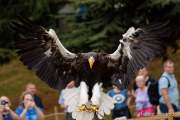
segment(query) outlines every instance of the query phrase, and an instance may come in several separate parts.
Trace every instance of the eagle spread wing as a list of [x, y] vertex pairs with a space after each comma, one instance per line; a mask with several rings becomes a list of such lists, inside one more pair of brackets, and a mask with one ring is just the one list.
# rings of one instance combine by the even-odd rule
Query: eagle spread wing
[[24, 64], [28, 66], [29, 69], [33, 69], [40, 78], [53, 88], [61, 89], [65, 87], [67, 76], [68, 76], [72, 61], [76, 58], [76, 54], [70, 52], [66, 49], [63, 46], [59, 40], [54, 30], [52, 28], [48, 31], [44, 28], [41, 26], [36, 25], [31, 21], [28, 19], [21, 17], [20, 16], [20, 21], [14, 21], [11, 26], [18, 34], [18, 38], [16, 41], [16, 46], [18, 50], [18, 54], [20, 55], [20, 59]]
[[[142, 68], [146, 66], [153, 58], [158, 57], [162, 57], [166, 55], [166, 48], [171, 45], [167, 43], [169, 42], [167, 41], [171, 40], [171, 43], [176, 43], [177, 38], [180, 37], [176, 34], [178, 33], [173, 27], [170, 22], [166, 22], [162, 23], [159, 23], [148, 25], [145, 27], [135, 29], [134, 27], [130, 27], [126, 33], [122, 35], [122, 40], [121, 38], [120, 43], [117, 50], [112, 54], [108, 55], [111, 59], [116, 60], [122, 60], [121, 67], [119, 68], [123, 69], [124, 73], [127, 77], [125, 78], [131, 80], [137, 71]], [[121, 72], [117, 72], [119, 73], [114, 73], [117, 74], [121, 74]], [[177, 25], [176, 29], [179, 30], [179, 28], [177, 29]]]
[[[49, 84], [52, 88], [60, 89], [64, 88], [66, 84], [72, 75], [72, 79], [75, 79], [76, 76], [71, 74], [76, 72], [72, 70], [73, 66], [76, 70], [78, 64], [84, 64], [82, 59], [90, 55], [86, 53], [75, 54], [68, 51], [61, 43], [53, 29], [51, 29], [48, 31], [44, 28], [35, 24], [27, 18], [20, 17], [18, 21], [12, 22], [12, 27], [18, 34], [18, 39], [16, 40], [16, 44], [21, 61], [31, 69], [35, 70], [36, 74], [43, 80]], [[112, 62], [115, 70], [114, 73], [109, 73], [109, 78], [115, 74], [118, 76], [122, 76], [122, 72], [127, 76], [129, 80], [133, 78], [135, 72], [144, 67], [155, 57], [164, 55], [167, 46], [169, 45], [166, 41], [171, 38], [175, 39], [177, 37], [172, 36], [175, 31], [170, 24], [170, 22], [166, 22], [164, 23], [160, 23], [148, 25], [146, 27], [140, 28], [135, 29], [134, 27], [129, 28], [127, 32], [123, 35], [119, 45], [117, 49], [114, 53], [110, 54], [105, 54], [97, 53], [102, 59], [98, 61], [98, 64], [103, 62], [103, 66], [97, 66], [101, 68], [107, 68], [102, 70], [98, 70], [97, 74], [102, 71], [109, 71], [109, 67], [102, 67], [108, 63], [106, 58], [110, 58], [109, 60], [116, 62]], [[175, 29], [180, 30], [179, 26]], [[104, 82], [107, 82], [109, 85], [109, 82], [101, 80]], [[107, 72], [102, 72], [103, 74]], [[127, 81], [127, 79], [124, 80]]]

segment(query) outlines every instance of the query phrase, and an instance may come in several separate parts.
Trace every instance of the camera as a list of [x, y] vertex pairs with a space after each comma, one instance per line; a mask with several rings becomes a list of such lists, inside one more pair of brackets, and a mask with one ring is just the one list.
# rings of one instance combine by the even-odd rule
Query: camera
[[2, 115], [5, 116], [10, 112], [6, 110], [6, 104], [7, 106], [9, 102], [5, 100], [0, 100], [0, 108], [2, 111]]
[[1, 102], [0, 100], [0, 105], [4, 105], [3, 106], [7, 104], [8, 104], [8, 102], [4, 100], [2, 100]]

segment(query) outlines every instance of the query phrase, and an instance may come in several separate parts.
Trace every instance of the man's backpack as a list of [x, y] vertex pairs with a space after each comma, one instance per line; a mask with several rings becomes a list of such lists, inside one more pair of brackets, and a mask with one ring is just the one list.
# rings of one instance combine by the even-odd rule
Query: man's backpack
[[[161, 96], [159, 93], [159, 88], [158, 81], [156, 80], [152, 80], [154, 81], [151, 81], [148, 87], [148, 91], [146, 92], [148, 92], [149, 100], [152, 105], [159, 105], [159, 100]], [[168, 80], [168, 89], [170, 86], [170, 82], [168, 78], [169, 77], [163, 76], [164, 77]]]

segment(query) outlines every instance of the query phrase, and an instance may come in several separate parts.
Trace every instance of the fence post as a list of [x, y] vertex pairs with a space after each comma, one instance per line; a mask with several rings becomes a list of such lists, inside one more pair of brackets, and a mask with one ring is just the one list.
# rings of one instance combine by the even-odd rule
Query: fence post
[[174, 114], [172, 113], [168, 113], [168, 120], [173, 120], [174, 118]]
[[58, 116], [57, 112], [58, 114], [58, 107], [56, 106], [54, 106], [54, 108], [55, 120], [59, 120]]

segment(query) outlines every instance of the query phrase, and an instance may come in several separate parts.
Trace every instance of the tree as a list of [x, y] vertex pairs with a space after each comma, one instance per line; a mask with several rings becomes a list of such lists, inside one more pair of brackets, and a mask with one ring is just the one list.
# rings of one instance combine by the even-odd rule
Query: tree
[[71, 29], [69, 29], [68, 35], [64, 33], [63, 39], [65, 40], [66, 46], [76, 49], [84, 51], [90, 51], [90, 50], [111, 52], [117, 48], [118, 41], [123, 33], [131, 26], [139, 27], [139, 26], [163, 19], [168, 18], [179, 16], [180, 12], [180, 4], [179, 0], [169, 1], [171, 0], [134, 0], [136, 1], [130, 0], [72, 0], [72, 5], [76, 7], [77, 10], [76, 14], [70, 15], [65, 16], [66, 20], [69, 25]]
[[[1, 39], [0, 46], [0, 62], [3, 63], [10, 60], [10, 58], [14, 56], [14, 53], [11, 52], [13, 52], [15, 47], [14, 44], [14, 40], [16, 39], [15, 35], [11, 30], [9, 27], [10, 23], [17, 18], [18, 15], [25, 16], [30, 18], [39, 24], [44, 26], [46, 27], [53, 26], [51, 27], [56, 27], [56, 22], [58, 19], [57, 17], [58, 9], [65, 4], [66, 4], [65, 0], [1, 0], [0, 3], [0, 12], [1, 10], [0, 19], [0, 35]], [[8, 50], [11, 49], [12, 49], [12, 51]]]
[[[102, 51], [111, 52], [117, 48], [118, 41], [123, 33], [131, 26], [138, 27], [142, 25], [147, 24], [154, 21], [157, 21], [161, 18], [171, 18], [175, 17], [180, 16], [180, 0], [1, 0], [0, 3], [0, 35], [1, 39], [0, 46], [0, 56], [4, 56], [6, 59], [5, 55], [9, 57], [13, 55], [6, 49], [12, 49], [14, 52], [14, 44], [15, 36], [9, 28], [9, 24], [12, 20], [16, 19], [17, 15], [22, 15], [30, 18], [38, 24], [43, 26], [47, 28], [51, 28], [55, 29], [58, 35], [65, 46], [69, 49], [74, 52], [78, 51], [85, 52], [93, 50], [94, 51]], [[0, 59], [5, 59], [2, 57], [0, 57]]]

